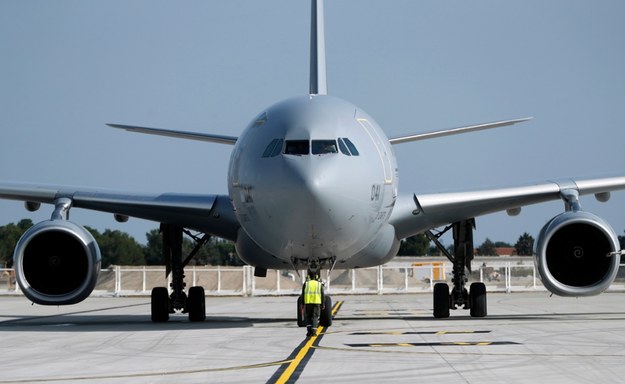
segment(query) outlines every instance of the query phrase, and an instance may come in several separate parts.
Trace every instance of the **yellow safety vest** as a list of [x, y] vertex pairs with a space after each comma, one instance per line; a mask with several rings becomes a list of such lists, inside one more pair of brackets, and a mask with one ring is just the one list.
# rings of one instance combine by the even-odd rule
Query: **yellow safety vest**
[[321, 304], [321, 283], [316, 280], [309, 280], [305, 282], [304, 297], [304, 304]]

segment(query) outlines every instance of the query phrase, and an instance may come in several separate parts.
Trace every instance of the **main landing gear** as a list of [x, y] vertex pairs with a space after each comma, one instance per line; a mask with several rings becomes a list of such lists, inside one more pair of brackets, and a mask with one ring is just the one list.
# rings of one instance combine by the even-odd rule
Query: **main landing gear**
[[166, 266], [166, 275], [172, 274], [171, 289], [171, 295], [166, 287], [154, 287], [151, 294], [151, 318], [153, 322], [165, 322], [169, 320], [169, 314], [177, 312], [188, 313], [189, 320], [193, 322], [204, 321], [206, 317], [205, 304], [205, 293], [203, 287], [197, 286], [191, 287], [188, 291], [188, 296], [185, 292], [184, 268], [191, 259], [208, 240], [208, 234], [201, 238], [194, 238], [197, 244], [186, 259], [182, 260], [182, 243], [183, 227], [167, 224], [161, 224], [161, 230], [163, 242], [163, 255]]
[[[453, 285], [451, 292], [447, 283], [438, 283], [434, 285], [433, 300], [433, 314], [435, 318], [446, 318], [450, 316], [450, 309], [454, 310], [461, 306], [465, 309], [469, 309], [471, 317], [485, 317], [487, 313], [486, 287], [484, 283], [478, 282], [472, 283], [468, 292], [465, 286], [468, 280], [464, 270], [471, 272], [471, 262], [473, 258], [473, 230], [475, 226], [474, 219], [454, 223], [439, 233], [434, 234], [430, 231], [426, 231], [426, 236], [446, 255], [453, 265]], [[453, 228], [454, 248], [454, 255], [450, 254], [437, 239], [449, 230]]]

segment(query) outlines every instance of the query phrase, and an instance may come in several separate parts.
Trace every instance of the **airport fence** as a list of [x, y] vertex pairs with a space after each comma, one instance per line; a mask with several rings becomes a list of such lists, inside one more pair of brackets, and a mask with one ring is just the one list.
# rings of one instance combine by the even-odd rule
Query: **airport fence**
[[[444, 261], [431, 261], [415, 258], [408, 262], [395, 262], [372, 268], [326, 271], [321, 272], [327, 293], [344, 295], [355, 294], [392, 294], [432, 292], [434, 284], [438, 282], [447, 282], [451, 284], [451, 263]], [[248, 266], [234, 267], [190, 266], [186, 268], [186, 286], [203, 286], [207, 296], [253, 296], [276, 295], [298, 295], [305, 278], [305, 271], [281, 270], [268, 270], [266, 278], [254, 277], [253, 268]], [[494, 258], [484, 258], [474, 261], [474, 269], [469, 278], [469, 282], [478, 281], [485, 282], [488, 292], [544, 291], [532, 259], [524, 258], [505, 260]], [[149, 295], [153, 287], [170, 285], [171, 277], [165, 277], [165, 268], [160, 266], [111, 266], [100, 273], [94, 294], [117, 296]], [[0, 269], [0, 294], [21, 294], [15, 283], [14, 271], [10, 269]], [[625, 290], [625, 264], [622, 264], [618, 279], [611, 285], [610, 290]]]

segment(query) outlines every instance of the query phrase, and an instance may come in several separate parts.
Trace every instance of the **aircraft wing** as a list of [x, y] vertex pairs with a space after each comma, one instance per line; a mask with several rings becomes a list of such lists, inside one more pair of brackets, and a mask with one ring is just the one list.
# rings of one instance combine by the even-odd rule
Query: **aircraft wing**
[[215, 235], [226, 239], [235, 240], [239, 224], [235, 216], [229, 197], [225, 195], [208, 195], [175, 193], [153, 194], [146, 194], [110, 191], [91, 189], [36, 185], [7, 182], [0, 182], [0, 198], [5, 199], [25, 201], [28, 210], [38, 210], [41, 203], [54, 205], [57, 200], [63, 198], [71, 200], [71, 207], [87, 209], [111, 213], [119, 220], [129, 217], [134, 217], [162, 223], [174, 224]]
[[490, 129], [509, 126], [533, 119], [531, 117], [498, 121], [454, 128], [421, 133], [414, 134], [390, 138], [389, 141], [392, 145], [408, 142], [426, 140], [435, 138], [448, 136]]
[[166, 129], [143, 127], [129, 125], [115, 124], [106, 124], [110, 127], [118, 129], [122, 129], [131, 132], [147, 134], [170, 137], [201, 141], [217, 143], [222, 144], [233, 145], [237, 142], [237, 137], [233, 136], [210, 134]]
[[534, 185], [497, 189], [447, 193], [400, 195], [397, 200], [389, 222], [395, 227], [398, 239], [406, 238], [433, 228], [491, 213], [505, 211], [512, 215], [518, 214], [521, 207], [534, 204], [561, 199], [573, 190], [582, 195], [594, 194], [598, 201], [608, 201], [611, 191], [625, 189], [625, 176], [607, 177], [606, 178], [552, 181]]

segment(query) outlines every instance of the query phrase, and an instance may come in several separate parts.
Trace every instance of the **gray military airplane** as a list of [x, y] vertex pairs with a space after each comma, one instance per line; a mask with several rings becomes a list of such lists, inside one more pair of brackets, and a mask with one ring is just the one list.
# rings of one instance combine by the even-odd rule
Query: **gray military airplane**
[[[516, 119], [392, 138], [388, 138], [373, 118], [360, 108], [344, 100], [327, 95], [322, 0], [312, 0], [310, 70], [309, 94], [288, 99], [261, 111], [238, 137], [114, 124], [109, 126], [133, 132], [233, 145], [228, 174], [228, 195], [184, 194], [180, 193], [146, 194], [29, 185], [0, 182], [0, 198], [24, 201], [29, 211], [40, 209], [42, 203], [54, 205], [51, 219], [34, 225], [19, 240], [13, 255], [17, 281], [27, 299], [42, 305], [61, 305], [77, 303], [88, 297], [94, 288], [100, 267], [100, 252], [95, 240], [85, 228], [67, 219], [71, 207], [112, 213], [117, 221], [125, 221], [131, 216], [161, 223], [164, 262], [172, 276], [171, 286], [153, 288], [151, 302], [152, 321], [167, 321], [173, 312], [187, 312], [191, 321], [205, 320], [205, 296], [202, 286], [185, 290], [184, 268], [193, 255], [182, 255], [182, 235], [189, 229], [206, 235], [197, 241], [200, 246], [210, 235], [232, 240], [241, 259], [255, 267], [255, 276], [265, 276], [267, 269], [339, 269], [368, 267], [384, 264], [396, 255], [401, 239], [423, 232], [444, 251], [453, 264], [453, 286], [443, 283], [435, 284], [433, 296], [434, 317], [447, 318], [451, 309], [465, 308], [475, 317], [487, 316], [486, 290], [483, 283], [475, 282], [466, 287], [474, 249], [472, 236], [476, 216], [502, 211], [514, 216], [526, 205], [561, 199], [564, 203], [564, 212], [551, 219], [541, 230], [536, 243], [536, 263], [544, 285], [553, 293], [566, 296], [597, 295], [609, 286], [617, 274], [621, 251], [615, 231], [603, 219], [582, 210], [579, 200], [580, 195], [594, 194], [599, 201], [608, 201], [611, 191], [625, 189], [625, 176], [581, 180], [565, 179], [520, 187], [432, 194], [398, 194], [398, 169], [392, 145], [511, 125], [528, 119]], [[454, 253], [449, 254], [437, 239], [448, 230], [453, 231]], [[322, 324], [331, 324], [330, 301], [322, 317]]]

